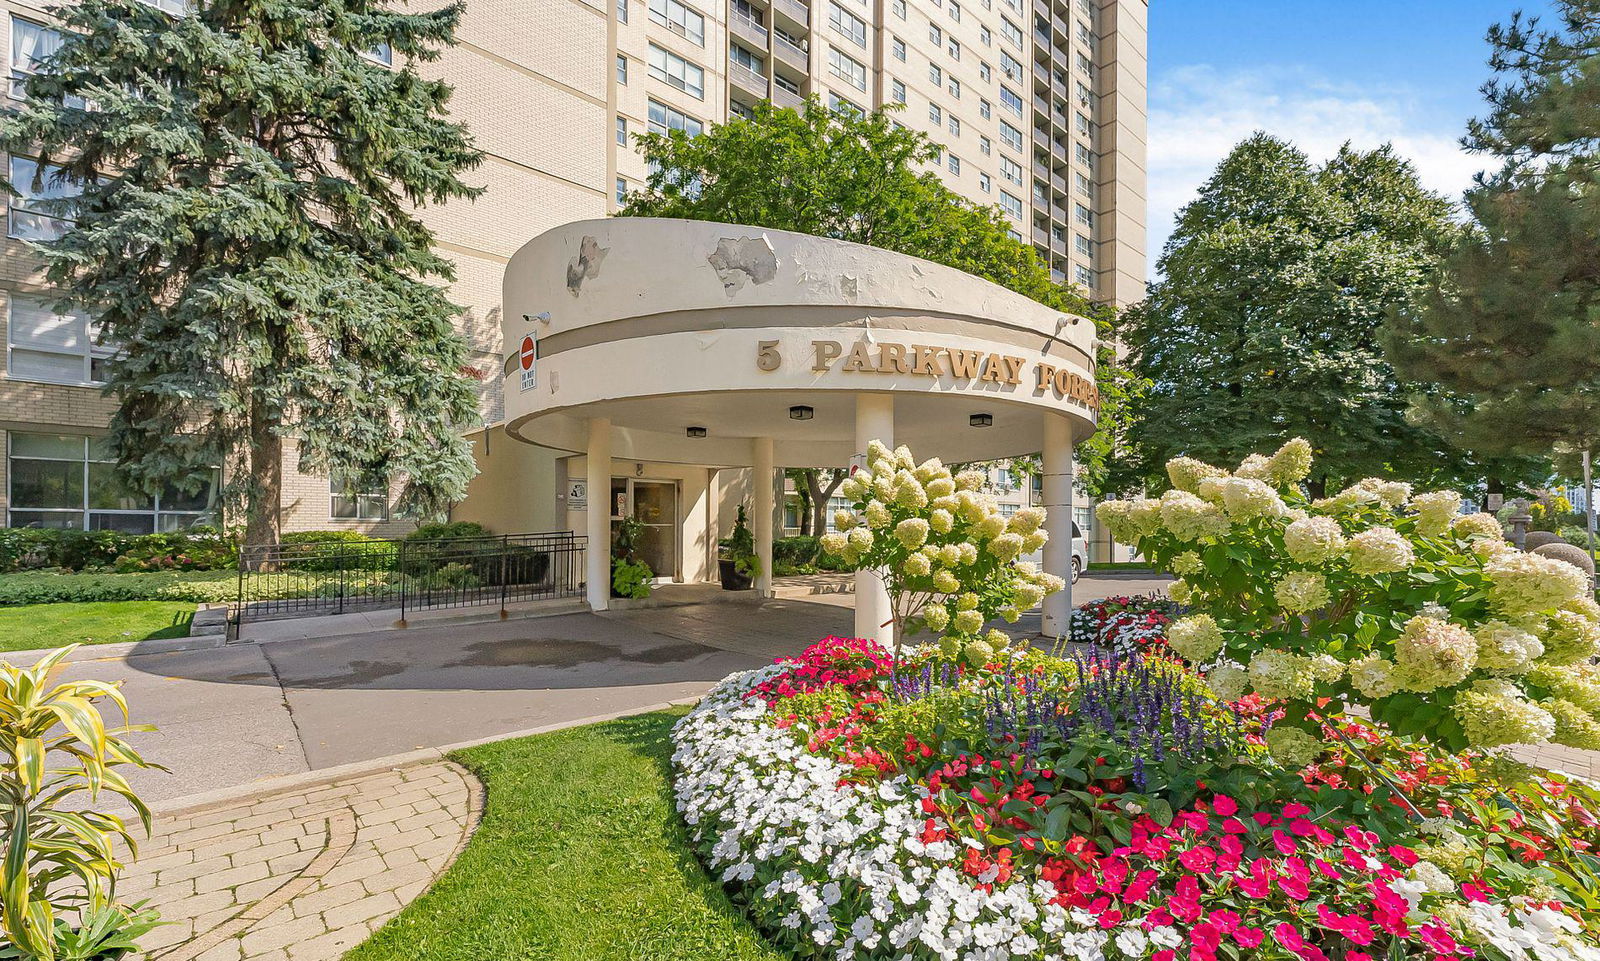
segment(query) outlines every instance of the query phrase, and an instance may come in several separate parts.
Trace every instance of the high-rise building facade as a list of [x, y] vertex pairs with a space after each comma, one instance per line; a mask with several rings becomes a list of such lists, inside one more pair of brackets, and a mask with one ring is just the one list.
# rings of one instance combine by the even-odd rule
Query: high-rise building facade
[[[648, 172], [631, 139], [642, 131], [699, 130], [745, 112], [763, 97], [791, 107], [810, 94], [840, 109], [902, 104], [896, 119], [940, 143], [939, 173], [959, 193], [1003, 208], [1018, 238], [1035, 246], [1060, 281], [1076, 283], [1094, 298], [1124, 304], [1140, 297], [1144, 276], [1145, 0], [678, 0], [468, 0], [457, 45], [420, 69], [455, 85], [452, 114], [470, 127], [487, 158], [467, 179], [488, 188], [482, 197], [422, 212], [458, 272], [451, 292], [482, 379], [482, 425], [471, 433], [481, 472], [453, 516], [507, 531], [561, 528], [565, 515], [554, 494], [565, 474], [554, 454], [495, 435], [502, 416], [500, 275], [512, 252], [549, 227], [614, 211]], [[23, 193], [8, 202], [0, 254], [0, 451], [0, 525], [148, 530], [178, 528], [214, 511], [207, 495], [132, 496], [116, 489], [100, 441], [113, 408], [98, 387], [116, 346], [96, 344], [85, 318], [56, 314], [30, 242], [71, 227], [32, 208], [35, 161], [22, 155], [5, 158], [11, 182]], [[394, 534], [412, 525], [392, 512], [395, 489], [354, 490], [335, 479], [298, 471], [292, 442], [285, 457], [285, 528], [342, 528]], [[27, 74], [58, 42], [42, 1], [0, 0], [11, 109], [24, 97]], [[147, 0], [180, 16], [184, 0]]]

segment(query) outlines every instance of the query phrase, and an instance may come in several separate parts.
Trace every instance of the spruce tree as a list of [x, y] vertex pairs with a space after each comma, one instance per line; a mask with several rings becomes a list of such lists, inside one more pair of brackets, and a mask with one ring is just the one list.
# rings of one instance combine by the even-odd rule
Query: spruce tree
[[1600, 110], [1600, 0], [1559, 0], [1557, 29], [1542, 30], [1538, 20], [1519, 16], [1489, 32], [1495, 78], [1483, 88], [1492, 110], [1471, 124], [1463, 145], [1501, 161], [1497, 170], [1481, 175], [1465, 197], [1472, 228], [1450, 250], [1443, 269], [1417, 308], [1395, 315], [1387, 343], [1397, 368], [1412, 378], [1437, 382], [1455, 396], [1420, 405], [1421, 415], [1461, 443], [1488, 451], [1568, 454], [1595, 449], [1600, 441]]
[[[454, 308], [439, 283], [452, 277], [416, 207], [476, 195], [460, 176], [481, 160], [465, 129], [444, 115], [451, 88], [413, 69], [452, 42], [462, 6], [412, 14], [367, 0], [198, 0], [177, 17], [134, 0], [86, 0], [54, 8], [64, 39], [59, 49], [27, 83], [27, 104], [0, 126], [4, 148], [42, 160], [34, 187], [81, 193], [60, 207], [74, 228], [40, 248], [65, 304], [85, 311], [119, 353], [105, 387], [118, 404], [110, 429], [121, 478], [137, 490], [198, 489], [221, 467], [226, 504], [245, 507], [249, 543], [278, 540], [284, 442], [298, 443], [300, 468], [367, 486], [404, 478], [400, 510], [433, 514], [461, 496], [475, 469], [463, 431], [478, 417], [464, 341], [453, 331]], [[372, 57], [377, 50], [392, 51], [394, 70]]]
[[1400, 379], [1383, 355], [1379, 335], [1388, 313], [1415, 305], [1442, 249], [1456, 233], [1450, 202], [1423, 189], [1412, 166], [1387, 147], [1365, 152], [1346, 147], [1321, 166], [1285, 142], [1260, 132], [1236, 146], [1183, 210], [1159, 263], [1163, 276], [1118, 329], [1130, 349], [1133, 371], [1151, 382], [1132, 430], [1136, 475], [1156, 476], [1166, 460], [1181, 453], [1212, 462], [1236, 462], [1251, 452], [1273, 449], [1291, 436], [1304, 436], [1317, 450], [1317, 474], [1308, 480], [1313, 493], [1366, 476], [1387, 472], [1420, 484], [1469, 486], [1504, 466], [1487, 467], [1434, 431], [1407, 418], [1410, 399], [1433, 388]]

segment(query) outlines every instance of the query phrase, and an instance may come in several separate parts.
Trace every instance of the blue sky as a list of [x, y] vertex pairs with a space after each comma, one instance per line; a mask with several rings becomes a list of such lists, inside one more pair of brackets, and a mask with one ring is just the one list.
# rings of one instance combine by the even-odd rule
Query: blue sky
[[1491, 23], [1507, 21], [1515, 8], [1537, 13], [1550, 9], [1546, 0], [1250, 0], [1151, 0], [1149, 27], [1150, 140], [1149, 243], [1151, 275], [1177, 209], [1189, 200], [1229, 148], [1257, 128], [1292, 140], [1315, 160], [1328, 158], [1346, 139], [1363, 148], [1390, 142], [1415, 163], [1426, 185], [1456, 198], [1486, 161], [1463, 152], [1457, 144], [1468, 119], [1485, 111], [1479, 88], [1488, 77], [1486, 32]]

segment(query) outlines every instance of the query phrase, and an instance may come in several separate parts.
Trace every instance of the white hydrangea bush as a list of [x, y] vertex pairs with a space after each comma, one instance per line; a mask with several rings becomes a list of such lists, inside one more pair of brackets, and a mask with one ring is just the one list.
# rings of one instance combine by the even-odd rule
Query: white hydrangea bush
[[993, 497], [982, 491], [983, 475], [976, 470], [955, 474], [936, 458], [917, 463], [906, 446], [893, 450], [875, 440], [869, 446], [867, 465], [842, 482], [838, 494], [851, 502], [851, 509], [835, 513], [833, 530], [821, 536], [821, 548], [849, 571], [870, 571], [883, 580], [890, 596], [896, 640], [928, 630], [938, 636], [945, 655], [985, 664], [1007, 646], [1009, 639], [1000, 631], [984, 632], [984, 624], [997, 616], [1011, 622], [1064, 585], [1063, 580], [1019, 559], [1040, 550], [1048, 539], [1043, 508], [1027, 507], [1006, 518]]
[[[1233, 699], [1252, 693], [1289, 703], [1287, 724], [1315, 735], [1313, 722], [1301, 720], [1321, 698], [1345, 708], [1360, 706], [1403, 734], [1426, 736], [1454, 750], [1552, 742], [1600, 749], [1600, 669], [1590, 663], [1600, 651], [1600, 613], [1586, 573], [1563, 561], [1518, 551], [1505, 541], [1498, 521], [1488, 514], [1461, 514], [1462, 498], [1452, 490], [1415, 493], [1408, 484], [1368, 477], [1329, 497], [1311, 500], [1301, 488], [1313, 460], [1310, 444], [1295, 438], [1269, 457], [1252, 454], [1232, 472], [1183, 456], [1167, 463], [1172, 488], [1156, 498], [1103, 501], [1096, 514], [1112, 536], [1179, 576], [1169, 592], [1193, 612], [1170, 627], [1172, 649], [1208, 670], [1209, 682], [1220, 696]], [[1288, 759], [1312, 750], [1307, 740], [1283, 733], [1271, 747]]]

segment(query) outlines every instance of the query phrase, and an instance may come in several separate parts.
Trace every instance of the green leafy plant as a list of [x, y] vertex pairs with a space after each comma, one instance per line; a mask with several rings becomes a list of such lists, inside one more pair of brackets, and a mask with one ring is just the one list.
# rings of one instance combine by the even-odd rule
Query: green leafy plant
[[760, 576], [762, 566], [755, 549], [754, 535], [748, 526], [746, 509], [742, 503], [738, 508], [734, 527], [727, 538], [722, 539], [719, 543], [720, 558], [733, 562], [736, 571], [744, 577], [753, 578]]
[[[76, 926], [58, 918], [56, 922], [56, 938], [52, 961], [114, 961], [125, 957], [138, 950], [137, 939], [162, 924], [156, 911], [143, 908], [144, 901], [133, 905], [114, 904], [83, 909]], [[0, 945], [0, 961], [32, 961], [36, 957], [15, 946]]]
[[[91, 680], [52, 683], [75, 644], [54, 652], [27, 669], [0, 662], [0, 795], [0, 837], [4, 838], [4, 860], [0, 864], [0, 928], [16, 956], [34, 961], [96, 956], [70, 953], [97, 942], [122, 951], [113, 942], [141, 934], [150, 919], [136, 908], [118, 911], [114, 884], [123, 865], [115, 849], [119, 842], [136, 854], [137, 843], [125, 818], [93, 808], [106, 791], [130, 805], [148, 835], [152, 814], [116, 768], [127, 765], [158, 770], [122, 738], [125, 734], [154, 730], [150, 725], [127, 725], [127, 704], [117, 685]], [[107, 700], [121, 712], [124, 725], [108, 729], [98, 703]], [[80, 912], [80, 924], [63, 928], [64, 912]]]
[[635, 560], [631, 561], [619, 557], [612, 560], [612, 591], [616, 596], [643, 600], [651, 595], [650, 581], [655, 574], [645, 562]]

